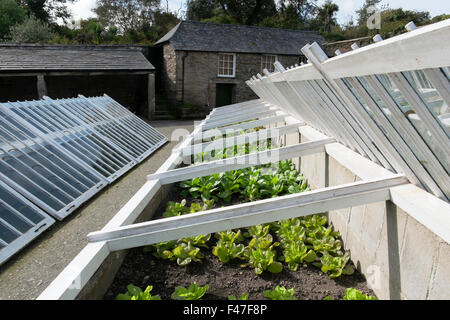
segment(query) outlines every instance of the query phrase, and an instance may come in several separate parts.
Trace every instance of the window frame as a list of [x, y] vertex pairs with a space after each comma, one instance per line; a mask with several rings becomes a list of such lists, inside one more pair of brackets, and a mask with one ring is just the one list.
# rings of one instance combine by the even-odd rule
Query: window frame
[[[231, 53], [222, 52], [218, 53], [218, 62], [217, 77], [226, 78], [235, 78], [236, 76], [236, 55], [235, 53]], [[230, 75], [220, 74], [221, 67], [220, 66], [220, 61], [221, 55], [228, 55], [228, 56], [232, 55], [233, 57], [232, 75]], [[223, 67], [222, 69], [224, 69]]]
[[[267, 64], [266, 58], [269, 57], [275, 57], [275, 58], [274, 62], [278, 61], [278, 55], [272, 54], [263, 54], [261, 57], [261, 71], [262, 73], [264, 69]], [[270, 70], [268, 67], [267, 70], [271, 73], [275, 71], [275, 69], [272, 62]]]

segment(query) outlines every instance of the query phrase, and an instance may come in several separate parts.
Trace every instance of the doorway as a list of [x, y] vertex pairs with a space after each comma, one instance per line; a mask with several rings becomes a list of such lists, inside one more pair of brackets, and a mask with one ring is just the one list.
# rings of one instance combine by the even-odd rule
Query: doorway
[[216, 104], [215, 102], [216, 107], [218, 107], [232, 104], [233, 100], [233, 90], [235, 85], [231, 84], [217, 83], [216, 86]]

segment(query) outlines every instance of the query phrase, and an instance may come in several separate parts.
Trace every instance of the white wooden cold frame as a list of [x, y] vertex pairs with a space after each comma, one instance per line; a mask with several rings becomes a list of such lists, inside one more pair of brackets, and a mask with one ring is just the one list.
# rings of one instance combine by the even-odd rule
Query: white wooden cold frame
[[[373, 125], [365, 126], [372, 120], [363, 116], [347, 90], [335, 81], [344, 78], [365, 77], [379, 73], [388, 73], [425, 68], [438, 68], [450, 65], [449, 57], [438, 50], [432, 50], [436, 41], [450, 47], [449, 35], [450, 21], [440, 23], [329, 59], [324, 59], [314, 46], [305, 48], [305, 53], [313, 63], [271, 74], [266, 77], [254, 77], [247, 83], [262, 99], [215, 109], [174, 152], [161, 167], [103, 229], [88, 236], [90, 242], [41, 295], [38, 299], [74, 299], [109, 254], [114, 251], [166, 240], [218, 231], [346, 207], [387, 200], [391, 201], [446, 242], [450, 244], [450, 206], [448, 202], [411, 183], [414, 176], [391, 171], [402, 166], [391, 149], [378, 148], [383, 141], [381, 134]], [[183, 150], [203, 150], [207, 139], [221, 136], [231, 129], [245, 129], [268, 125], [272, 126], [281, 122], [283, 127], [296, 125], [300, 134], [313, 143], [320, 141], [324, 144], [316, 152], [324, 152], [363, 180], [356, 183], [320, 189], [308, 192], [206, 211], [199, 213], [136, 224], [132, 224], [163, 184], [191, 177], [193, 173], [208, 174], [208, 163], [181, 169], [175, 169], [183, 160]], [[275, 116], [217, 128], [204, 130], [205, 124], [210, 123], [220, 124], [221, 117], [228, 113], [233, 122], [241, 118], [230, 113], [239, 113], [239, 108], [258, 108], [264, 105], [280, 109]], [[216, 167], [222, 171], [232, 168], [237, 158], [230, 158]], [[291, 90], [291, 97], [302, 97], [295, 102], [280, 91], [277, 82], [290, 83], [281, 90]], [[238, 134], [232, 141], [226, 137], [222, 139], [234, 145], [240, 142]], [[328, 115], [339, 122], [322, 121]], [[406, 54], [397, 57], [398, 50]], [[386, 56], [396, 61], [386, 62]], [[177, 178], [175, 173], [183, 173], [182, 177]], [[413, 168], [409, 167], [414, 175], [418, 174]], [[288, 150], [292, 150], [304, 144], [299, 144]], [[372, 65], [363, 61], [375, 61]], [[334, 136], [338, 141], [330, 140]], [[264, 156], [270, 151], [263, 151]]]

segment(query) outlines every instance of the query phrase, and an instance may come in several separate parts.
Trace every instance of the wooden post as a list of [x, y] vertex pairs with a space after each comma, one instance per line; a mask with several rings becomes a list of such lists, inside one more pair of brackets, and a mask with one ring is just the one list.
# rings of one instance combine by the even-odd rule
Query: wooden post
[[39, 99], [43, 99], [44, 96], [47, 96], [47, 88], [44, 75], [42, 74], [38, 75], [37, 76], [37, 90]]
[[155, 109], [155, 74], [153, 73], [149, 73], [148, 76], [148, 112], [147, 117], [150, 121], [154, 117]]

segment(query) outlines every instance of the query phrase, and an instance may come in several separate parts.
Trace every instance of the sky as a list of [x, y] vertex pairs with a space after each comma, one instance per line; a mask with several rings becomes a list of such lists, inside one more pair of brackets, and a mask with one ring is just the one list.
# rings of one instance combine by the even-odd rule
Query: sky
[[[429, 11], [432, 16], [443, 14], [450, 14], [450, 1], [448, 0], [383, 0], [381, 4], [388, 4], [390, 8], [397, 8], [401, 7], [405, 9], [421, 11]], [[337, 17], [338, 23], [343, 24], [349, 21], [351, 16], [355, 16], [354, 12], [361, 7], [365, 0], [333, 0], [339, 7], [339, 11]], [[79, 0], [73, 4], [69, 5], [75, 20], [79, 20], [81, 18], [86, 18], [96, 16], [91, 11], [95, 6], [96, 0]], [[182, 10], [185, 10], [184, 3], [185, 5], [185, 0], [168, 0], [170, 10], [177, 11], [182, 7]], [[324, 4], [325, 0], [318, 0], [318, 5]], [[166, 3], [166, 1], [162, 0], [161, 3]]]

